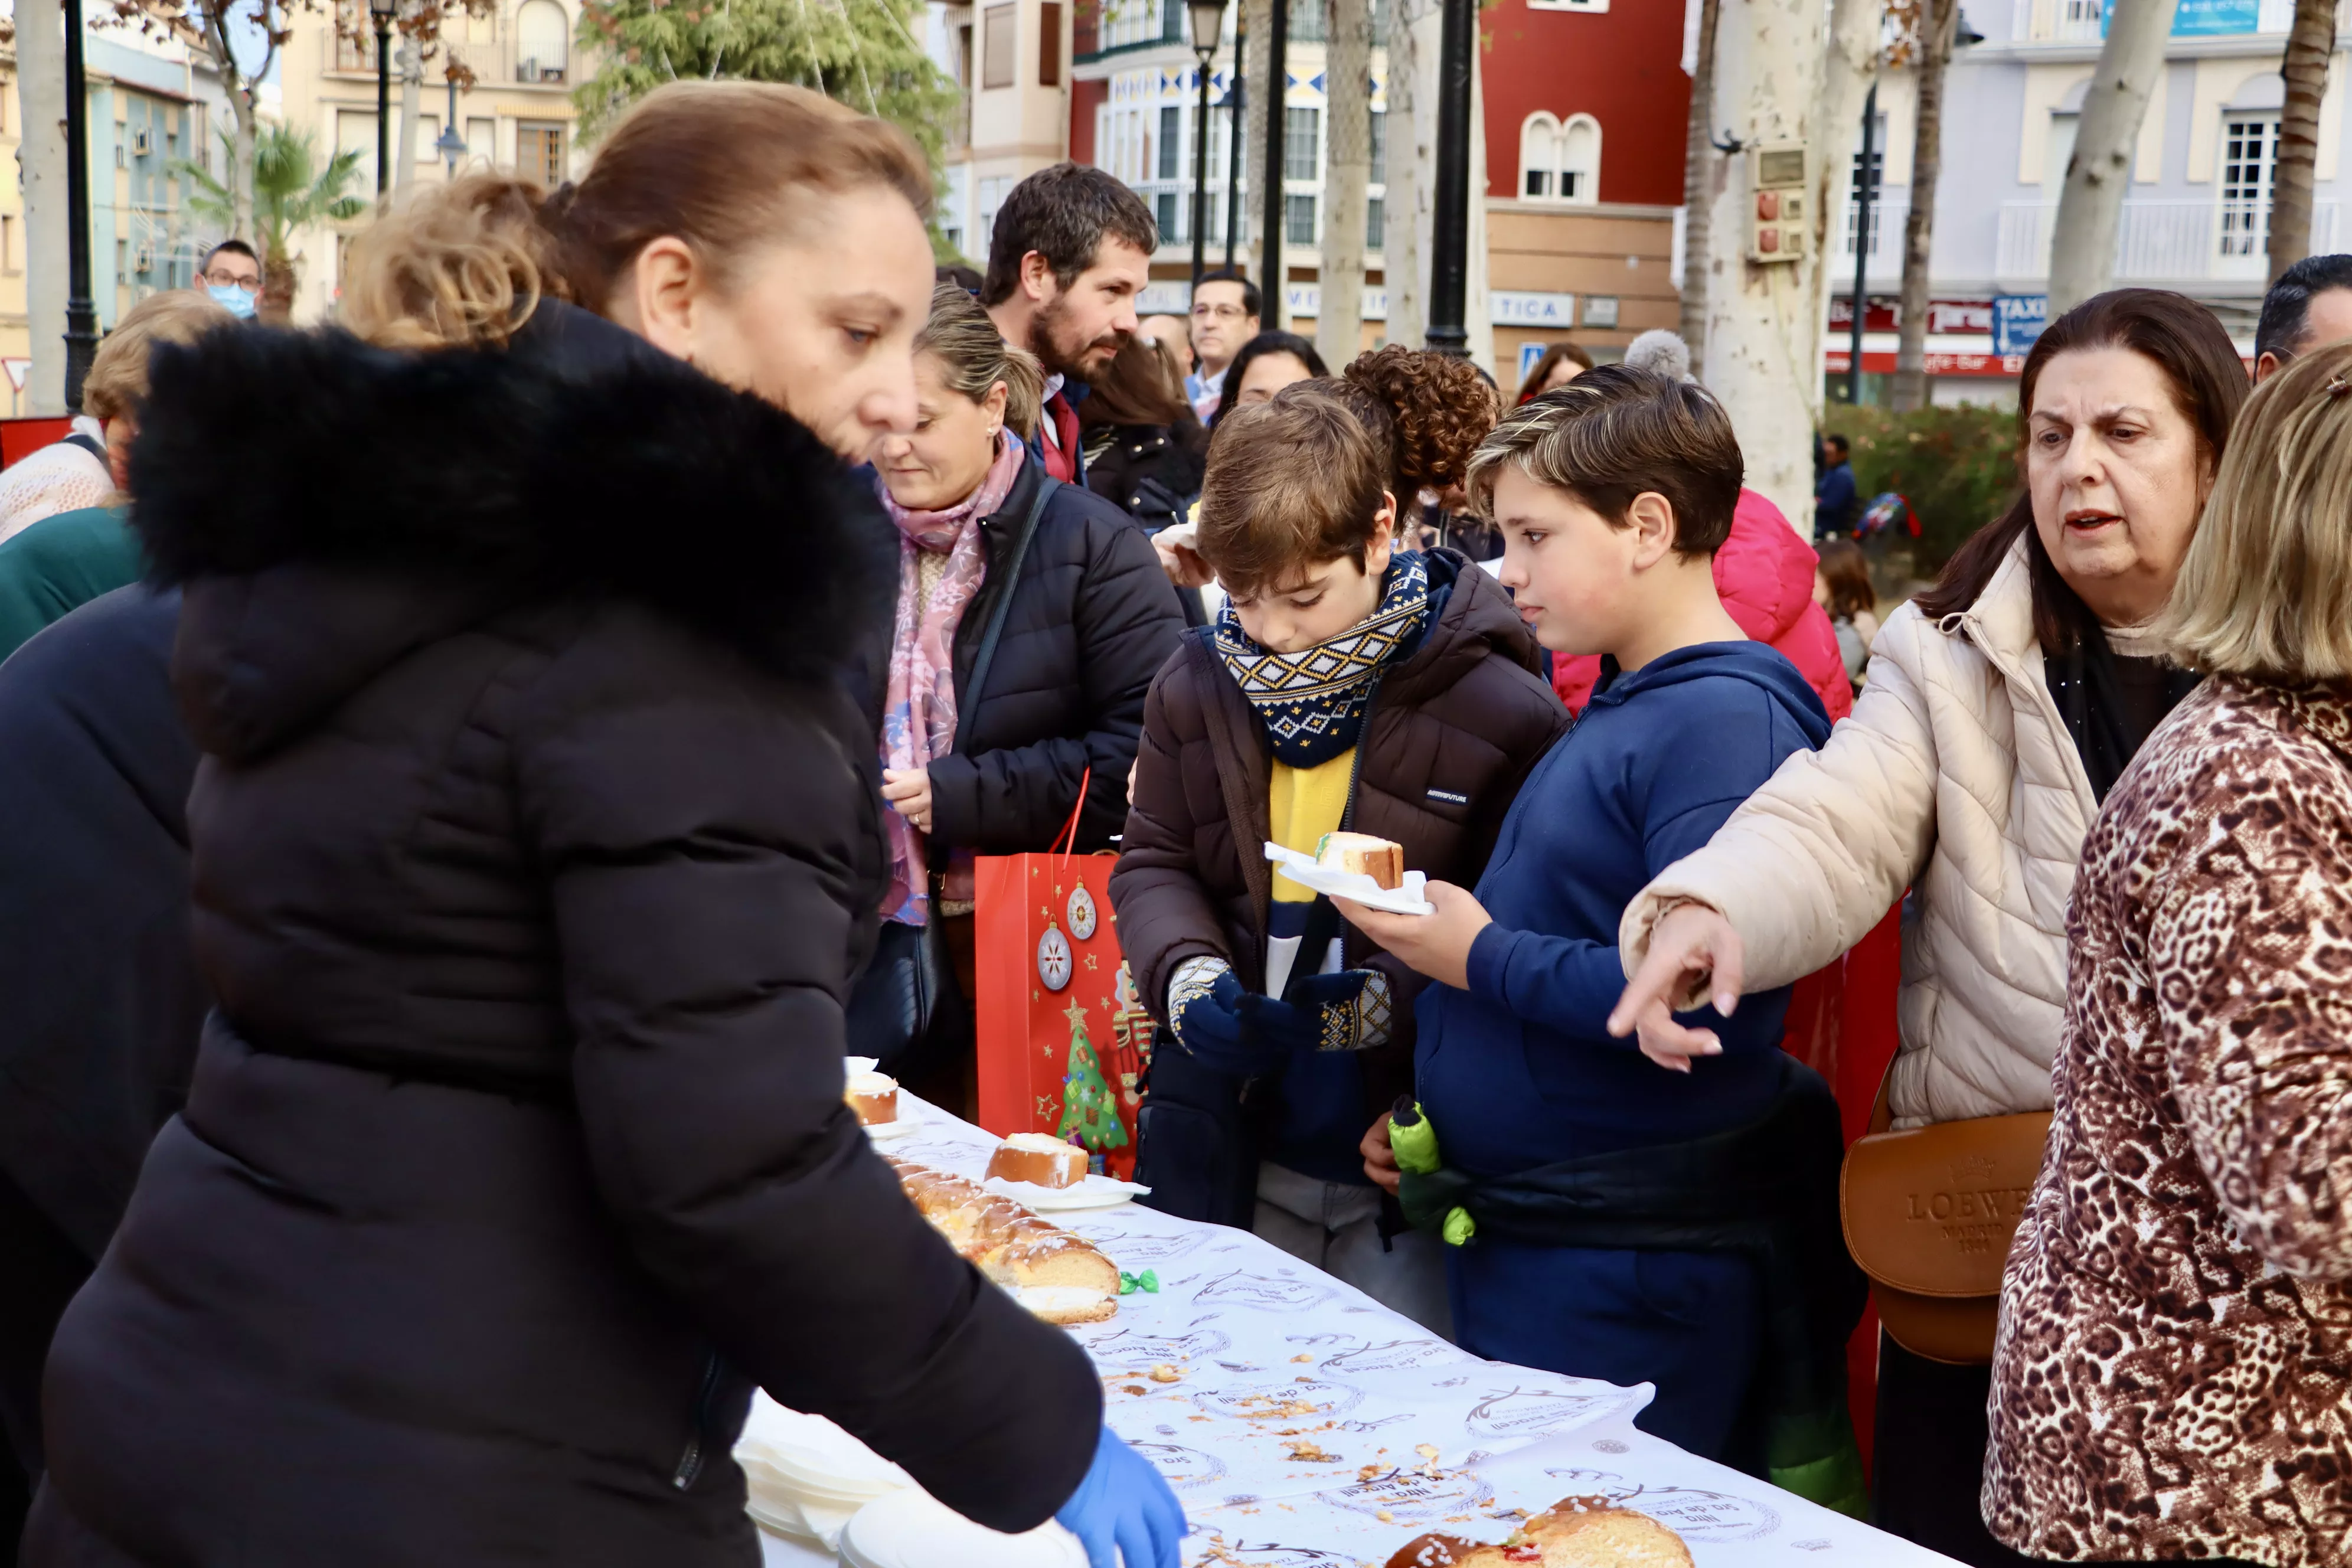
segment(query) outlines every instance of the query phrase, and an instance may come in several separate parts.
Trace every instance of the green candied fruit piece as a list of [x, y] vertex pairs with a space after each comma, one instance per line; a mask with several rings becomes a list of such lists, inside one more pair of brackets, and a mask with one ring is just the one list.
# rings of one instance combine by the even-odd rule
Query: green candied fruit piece
[[1391, 1146], [1402, 1170], [1425, 1174], [1439, 1169], [1440, 1158], [1434, 1127], [1416, 1102], [1410, 1095], [1399, 1097], [1390, 1119]]

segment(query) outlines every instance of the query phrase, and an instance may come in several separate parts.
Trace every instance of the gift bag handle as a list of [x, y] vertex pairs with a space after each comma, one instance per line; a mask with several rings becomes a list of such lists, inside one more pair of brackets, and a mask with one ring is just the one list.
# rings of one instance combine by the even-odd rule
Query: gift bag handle
[[1049, 847], [1048, 853], [1056, 856], [1055, 877], [1057, 884], [1066, 871], [1068, 859], [1075, 851], [1076, 834], [1090, 787], [1091, 769], [1090, 763], [1084, 772], [1076, 804], [1066, 825]]

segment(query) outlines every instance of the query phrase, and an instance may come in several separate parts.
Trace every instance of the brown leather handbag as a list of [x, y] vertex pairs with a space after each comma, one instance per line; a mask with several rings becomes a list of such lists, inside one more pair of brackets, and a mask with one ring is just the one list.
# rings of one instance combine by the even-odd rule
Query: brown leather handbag
[[1923, 1358], [1957, 1364], [1985, 1364], [1991, 1360], [2003, 1270], [2009, 1247], [2042, 1164], [2052, 1114], [2039, 1112], [1960, 1120], [1907, 1131], [1888, 1131], [1887, 1088], [1883, 1080], [1868, 1134], [1850, 1148], [1841, 1173], [1841, 1211], [1845, 1244], [1871, 1282], [1872, 1297], [1884, 1328], [1899, 1345]]

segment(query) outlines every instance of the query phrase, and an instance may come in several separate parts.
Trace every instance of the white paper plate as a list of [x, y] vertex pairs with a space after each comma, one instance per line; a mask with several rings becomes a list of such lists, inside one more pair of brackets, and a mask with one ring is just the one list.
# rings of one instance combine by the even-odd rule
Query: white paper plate
[[1075, 1535], [1054, 1521], [1019, 1535], [1003, 1534], [970, 1521], [920, 1491], [904, 1491], [880, 1499], [860, 1510], [842, 1532], [838, 1549], [844, 1568], [1087, 1568], [1087, 1554]]
[[1322, 866], [1313, 858], [1268, 841], [1264, 847], [1265, 858], [1276, 865], [1276, 873], [1322, 894], [1348, 898], [1371, 908], [1399, 914], [1426, 915], [1434, 912], [1434, 906], [1424, 899], [1425, 876], [1419, 870], [1404, 871], [1399, 889], [1383, 889], [1367, 874], [1343, 871]]
[[864, 1129], [870, 1138], [877, 1141], [884, 1141], [908, 1136], [922, 1125], [922, 1117], [908, 1106], [902, 1094], [896, 1121], [866, 1124]]
[[1012, 1199], [1034, 1212], [1043, 1213], [1107, 1208], [1129, 1202], [1134, 1197], [1150, 1194], [1150, 1187], [1090, 1173], [1079, 1183], [1066, 1188], [1050, 1188], [1034, 1184], [1013, 1182], [1000, 1178], [990, 1178], [982, 1184], [991, 1193]]

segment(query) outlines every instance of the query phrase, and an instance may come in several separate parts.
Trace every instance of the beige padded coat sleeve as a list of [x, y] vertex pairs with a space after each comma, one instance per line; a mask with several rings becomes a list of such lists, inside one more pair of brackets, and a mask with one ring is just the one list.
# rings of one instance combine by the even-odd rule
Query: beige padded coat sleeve
[[[1862, 940], [1924, 868], [1936, 840], [1937, 756], [1923, 684], [1922, 639], [1940, 635], [1908, 604], [1892, 616], [1874, 647], [1864, 692], [1821, 751], [1794, 752], [1700, 849], [1669, 866], [1630, 903], [1620, 926], [1622, 960], [1629, 977], [1643, 959], [1655, 922], [1676, 903], [1700, 902], [1724, 913], [1743, 940], [1746, 989], [1750, 993], [1784, 985], [1823, 966]], [[1696, 987], [1678, 1005], [1694, 1007], [1705, 999]]]

